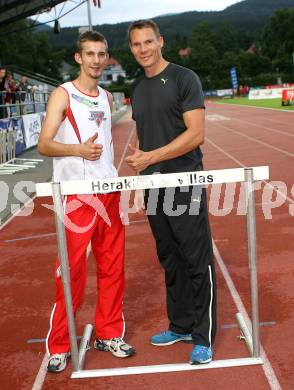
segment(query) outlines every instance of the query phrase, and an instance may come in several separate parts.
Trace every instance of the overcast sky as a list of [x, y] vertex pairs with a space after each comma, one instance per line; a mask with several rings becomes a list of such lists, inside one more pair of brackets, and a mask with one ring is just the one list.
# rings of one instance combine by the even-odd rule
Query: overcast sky
[[[179, 13], [187, 11], [203, 11], [212, 10], [219, 11], [233, 4], [242, 1], [240, 0], [153, 0], [101, 0], [102, 8], [93, 7], [93, 1], [91, 0], [92, 25], [108, 23], [117, 23], [125, 21], [130, 21], [143, 18], [150, 18], [169, 13]], [[86, 3], [59, 20], [61, 27], [72, 26], [82, 26], [88, 24], [87, 7]], [[59, 5], [49, 13], [44, 13], [38, 17], [38, 22], [45, 22], [58, 16], [60, 12], [64, 13], [74, 7], [78, 3], [71, 0]]]

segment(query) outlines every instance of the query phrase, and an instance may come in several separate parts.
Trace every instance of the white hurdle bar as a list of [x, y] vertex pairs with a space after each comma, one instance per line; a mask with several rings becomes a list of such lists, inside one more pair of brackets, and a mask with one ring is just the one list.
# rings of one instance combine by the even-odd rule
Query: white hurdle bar
[[[269, 166], [259, 166], [261, 167], [240, 168], [167, 174], [121, 177], [83, 181], [70, 181], [59, 183], [36, 183], [36, 193], [37, 197], [53, 196], [58, 245], [58, 250], [61, 266], [61, 273], [64, 289], [67, 316], [70, 340], [73, 371], [70, 378], [83, 378], [109, 376], [183, 371], [227, 367], [255, 365], [263, 364], [260, 351], [258, 301], [257, 260], [256, 227], [254, 189], [254, 181], [265, 180], [269, 178]], [[129, 367], [119, 368], [84, 370], [85, 355], [88, 349], [93, 327], [90, 323], [86, 325], [80, 345], [80, 351], [78, 348], [75, 322], [74, 317], [70, 284], [70, 276], [64, 224], [64, 213], [62, 203], [62, 195], [107, 193], [115, 191], [192, 186], [204, 186], [216, 184], [224, 184], [233, 182], [245, 182], [247, 217], [248, 256], [249, 263], [252, 318], [252, 330], [248, 329], [246, 322], [239, 312], [236, 317], [243, 336], [251, 356], [246, 358], [241, 358], [221, 360], [215, 360], [208, 364], [200, 365], [191, 365], [187, 363]]]

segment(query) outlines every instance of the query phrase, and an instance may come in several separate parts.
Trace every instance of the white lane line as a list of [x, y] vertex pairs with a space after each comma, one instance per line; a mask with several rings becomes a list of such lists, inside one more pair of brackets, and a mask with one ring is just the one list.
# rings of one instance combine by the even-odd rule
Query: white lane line
[[[212, 145], [218, 150], [227, 156], [227, 157], [235, 162], [242, 167], [248, 167], [239, 160], [237, 159], [229, 153], [227, 152], [212, 141], [207, 137], [206, 136], [206, 141]], [[269, 186], [275, 191], [283, 198], [286, 199], [291, 205], [294, 201], [294, 200], [290, 198], [286, 195], [280, 191], [274, 186], [270, 183], [266, 181], [263, 180], [262, 182]]]
[[[224, 263], [218, 250], [214, 242], [213, 243], [213, 249], [216, 260], [224, 278], [234, 302], [238, 310], [242, 315], [247, 325], [248, 329], [252, 329], [251, 325], [251, 321], [248, 315], [243, 303], [225, 264]], [[262, 366], [261, 366], [268, 381], [269, 385], [272, 390], [281, 390], [281, 386], [270, 363], [268, 359], [265, 351], [261, 344], [260, 345], [261, 357], [264, 363]]]
[[8, 224], [10, 223], [13, 218], [17, 216], [27, 207], [33, 202], [36, 197], [36, 195], [32, 196], [34, 197], [28, 199], [22, 206], [12, 213], [12, 214], [4, 223], [0, 225], [0, 230], [1, 230]]
[[217, 149], [224, 154], [230, 159], [232, 160], [239, 165], [245, 168], [246, 166], [241, 162], [229, 153], [227, 152], [216, 144], [206, 136], [205, 138], [205, 142], [206, 141], [212, 145]]
[[217, 126], [225, 129], [226, 130], [238, 135], [239, 135], [244, 138], [248, 139], [252, 141], [260, 144], [267, 147], [284, 154], [290, 156], [290, 157], [294, 157], [294, 154], [284, 150], [276, 147], [270, 144], [257, 139], [253, 137], [247, 135], [241, 132], [234, 130], [227, 126], [223, 125], [222, 125], [219, 123], [215, 123], [215, 126]]
[[18, 241], [29, 240], [43, 238], [51, 237], [56, 235], [56, 233], [46, 233], [48, 234], [44, 234], [29, 236], [27, 236], [19, 238], [7, 240], [4, 240], [5, 243], [17, 242]]
[[47, 369], [48, 355], [45, 353], [39, 370], [34, 382], [32, 389], [33, 390], [41, 390], [44, 382], [47, 371]]
[[134, 131], [136, 127], [135, 128], [135, 123], [130, 131], [129, 136], [124, 149], [122, 155], [122, 156], [119, 163], [117, 169], [119, 173], [121, 166], [124, 161], [125, 155], [127, 151], [128, 147], [132, 137], [133, 137]]
[[262, 128], [268, 131], [273, 131], [271, 132], [277, 133], [288, 136], [293, 137], [294, 137], [294, 134], [290, 133], [280, 130], [266, 126], [260, 125], [262, 124], [257, 124], [246, 120], [234, 117], [230, 117], [231, 119], [239, 121], [245, 123], [249, 124], [256, 127]]
[[28, 345], [29, 344], [36, 343], [45, 343], [46, 341], [46, 339], [44, 338], [38, 338], [34, 339], [31, 339], [27, 340]]
[[265, 117], [263, 117], [263, 119], [276, 123], [277, 123], [288, 126], [293, 126], [293, 122], [284, 122], [280, 120], [276, 120], [271, 118]]

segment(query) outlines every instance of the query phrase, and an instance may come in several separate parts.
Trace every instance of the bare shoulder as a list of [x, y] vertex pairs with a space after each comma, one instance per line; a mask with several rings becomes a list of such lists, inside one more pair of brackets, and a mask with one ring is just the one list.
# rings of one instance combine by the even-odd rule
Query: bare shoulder
[[54, 100], [56, 99], [60, 101], [68, 101], [68, 93], [65, 88], [61, 87], [63, 86], [58, 86], [58, 87], [54, 89], [50, 95], [50, 100]]
[[50, 97], [48, 103], [47, 110], [51, 111], [52, 109], [55, 111], [62, 111], [62, 112], [66, 111], [68, 104], [68, 94], [66, 90], [62, 87], [60, 86], [53, 90], [53, 91], [50, 95]]

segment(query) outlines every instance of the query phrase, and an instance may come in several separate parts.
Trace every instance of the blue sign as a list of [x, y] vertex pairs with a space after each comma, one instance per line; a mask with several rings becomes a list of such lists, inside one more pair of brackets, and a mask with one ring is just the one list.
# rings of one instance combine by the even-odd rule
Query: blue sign
[[9, 123], [9, 119], [1, 119], [0, 122], [0, 131], [7, 131]]
[[234, 89], [237, 89], [238, 88], [238, 84], [237, 71], [235, 67], [232, 67], [230, 70], [232, 85]]
[[25, 149], [24, 134], [24, 129], [22, 117], [20, 118], [12, 118], [9, 120], [9, 124], [8, 126], [9, 130], [10, 130], [14, 129], [16, 132], [16, 142], [15, 151], [16, 155], [18, 155], [22, 153]]

